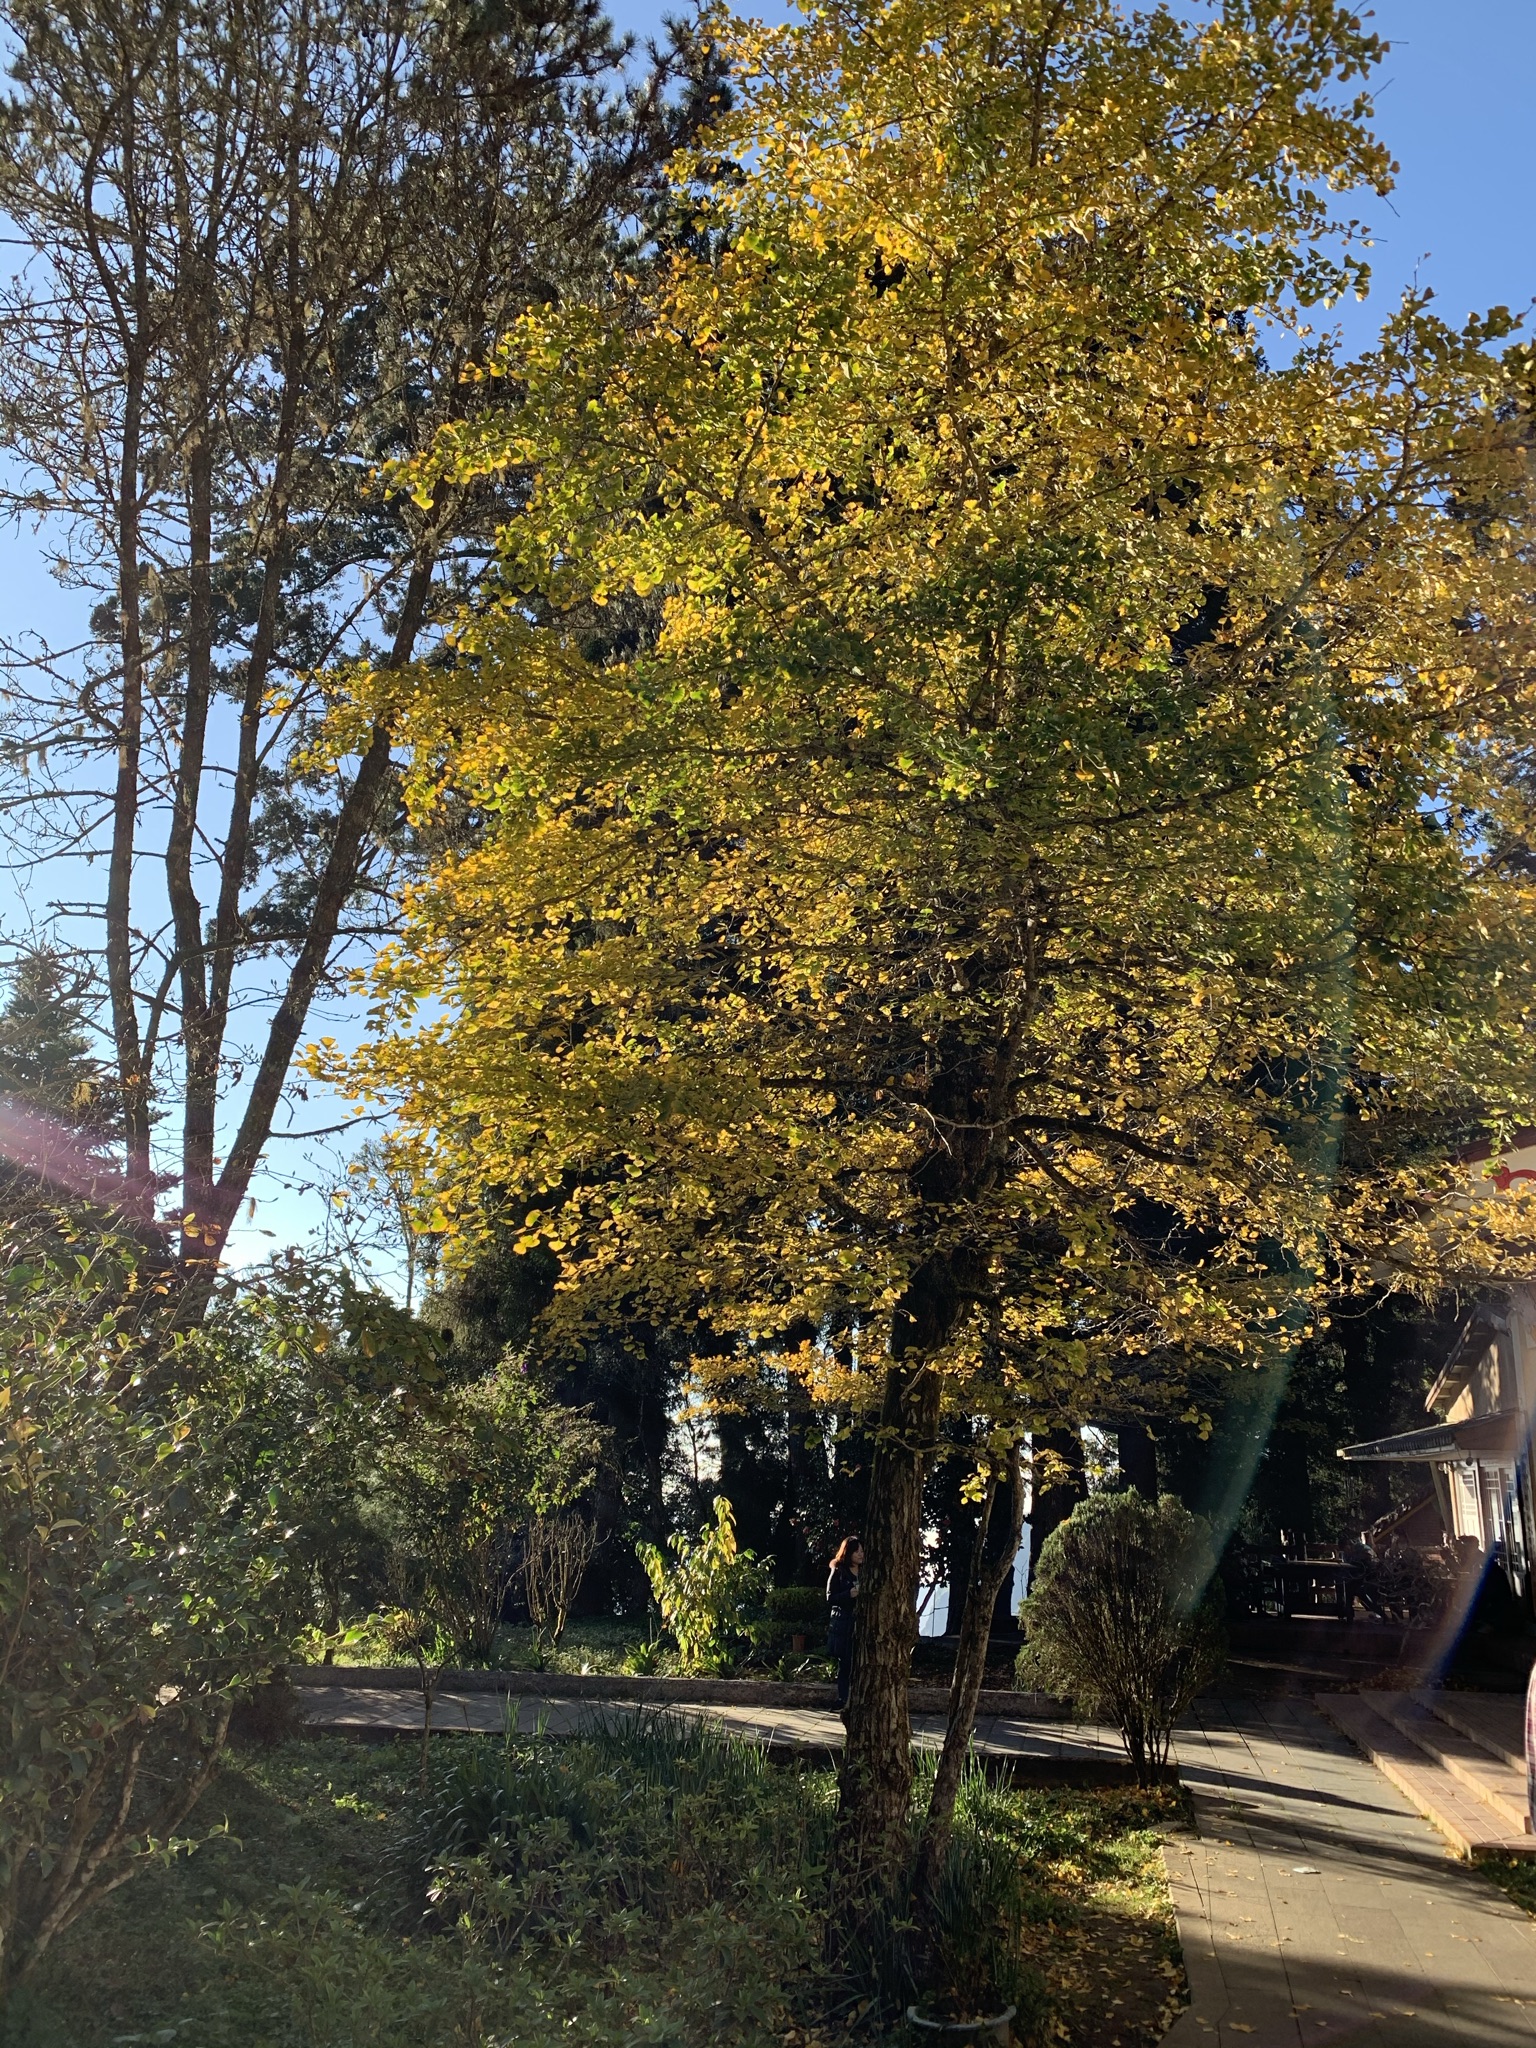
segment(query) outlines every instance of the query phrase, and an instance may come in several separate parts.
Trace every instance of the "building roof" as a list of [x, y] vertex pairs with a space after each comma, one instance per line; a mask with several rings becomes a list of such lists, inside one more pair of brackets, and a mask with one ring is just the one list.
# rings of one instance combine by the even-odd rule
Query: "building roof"
[[1511, 1463], [1525, 1450], [1525, 1431], [1519, 1411], [1509, 1410], [1456, 1423], [1444, 1423], [1338, 1449], [1339, 1458], [1354, 1462], [1407, 1462], [1462, 1463], [1477, 1460]]
[[1474, 1368], [1496, 1336], [1496, 1327], [1484, 1310], [1480, 1307], [1472, 1313], [1459, 1331], [1445, 1364], [1425, 1399], [1425, 1409], [1432, 1413], [1441, 1403], [1454, 1401], [1465, 1386]]

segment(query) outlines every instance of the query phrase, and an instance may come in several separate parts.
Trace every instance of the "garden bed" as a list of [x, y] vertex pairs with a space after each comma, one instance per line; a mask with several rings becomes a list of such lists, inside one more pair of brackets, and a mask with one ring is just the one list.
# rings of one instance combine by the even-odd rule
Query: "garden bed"
[[[582, 1616], [570, 1621], [558, 1646], [542, 1640], [531, 1626], [503, 1623], [484, 1668], [539, 1676], [645, 1676], [673, 1678], [681, 1675], [676, 1647], [651, 1635], [644, 1622], [631, 1618]], [[754, 1657], [738, 1674], [744, 1679], [811, 1685], [831, 1682], [835, 1663], [823, 1652], [827, 1618], [817, 1589], [790, 1588], [780, 1592], [815, 1592], [816, 1615], [782, 1625], [778, 1641], [780, 1653]], [[333, 1643], [331, 1656], [342, 1657], [349, 1669], [398, 1667], [401, 1657], [375, 1615], [348, 1632], [344, 1652]], [[958, 1637], [919, 1637], [912, 1650], [912, 1685], [945, 1693], [952, 1678]], [[984, 1683], [989, 1692], [1012, 1692], [1019, 1638], [1003, 1635], [989, 1645]], [[325, 1638], [314, 1634], [304, 1663], [317, 1664]], [[793, 1648], [797, 1639], [805, 1644], [803, 1651]]]
[[[850, 2038], [844, 2023], [829, 2021], [816, 1903], [836, 1787], [829, 1771], [769, 1772], [721, 1744], [723, 1778], [665, 1809], [665, 1837], [650, 1841], [637, 1819], [667, 1776], [665, 1759], [586, 1759], [610, 1818], [562, 1835], [572, 1789], [572, 1748], [527, 1748], [521, 1760], [548, 1817], [526, 1835], [536, 1851], [493, 1878], [468, 1857], [435, 1909], [421, 1885], [422, 1802], [414, 1747], [311, 1740], [234, 1757], [201, 1816], [227, 1827], [193, 1854], [147, 1872], [65, 1936], [48, 1960], [22, 2040], [28, 2048], [134, 2048], [151, 2042], [205, 2048], [549, 2048], [572, 2041], [806, 2047]], [[987, 1790], [977, 1819], [1016, 1856], [1027, 1877], [1019, 1960], [1037, 1987], [1027, 2039], [1089, 2048], [1153, 2048], [1178, 2002], [1183, 1984], [1157, 1838], [1177, 1818], [1178, 1794]], [[470, 1754], [462, 1740], [438, 1750], [439, 1775]], [[502, 1746], [490, 1739], [476, 1749], [494, 1778]]]

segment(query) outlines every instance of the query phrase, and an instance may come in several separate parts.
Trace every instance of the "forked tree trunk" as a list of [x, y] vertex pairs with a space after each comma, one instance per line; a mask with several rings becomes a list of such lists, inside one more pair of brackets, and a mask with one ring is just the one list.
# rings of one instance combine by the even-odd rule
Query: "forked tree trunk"
[[835, 1909], [828, 1929], [834, 1948], [841, 1948], [899, 1886], [908, 1854], [908, 1815], [912, 1778], [909, 1690], [910, 1660], [917, 1633], [916, 1602], [920, 1559], [923, 1463], [934, 1441], [941, 1392], [937, 1374], [921, 1365], [893, 1363], [887, 1372], [872, 1467], [864, 1540], [866, 1556], [856, 1607], [855, 1646], [833, 1863]]
[[956, 1800], [972, 1741], [994, 1611], [1001, 1588], [1013, 1569], [1022, 1534], [1025, 1496], [1021, 1445], [1016, 1441], [990, 1469], [973, 1548], [949, 1702], [946, 1734], [924, 1824], [915, 1889], [919, 1903], [930, 1897], [949, 1843]]

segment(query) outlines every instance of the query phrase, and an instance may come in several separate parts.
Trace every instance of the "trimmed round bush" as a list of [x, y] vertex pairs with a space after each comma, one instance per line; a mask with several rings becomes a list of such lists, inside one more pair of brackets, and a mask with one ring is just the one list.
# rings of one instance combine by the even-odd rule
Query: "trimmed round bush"
[[1136, 1492], [1098, 1493], [1080, 1504], [1042, 1547], [1033, 1590], [1022, 1612], [1027, 1641], [1020, 1659], [1020, 1679], [1068, 1695], [1079, 1709], [1117, 1724], [1140, 1784], [1149, 1784], [1166, 1765], [1173, 1726], [1199, 1693], [1213, 1682], [1223, 1667], [1225, 1648], [1221, 1601], [1209, 1526], [1169, 1495], [1152, 1504]]

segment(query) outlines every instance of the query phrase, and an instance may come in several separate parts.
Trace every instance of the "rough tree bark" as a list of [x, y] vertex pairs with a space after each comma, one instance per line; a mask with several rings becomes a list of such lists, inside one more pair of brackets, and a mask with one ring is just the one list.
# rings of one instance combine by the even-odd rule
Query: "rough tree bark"
[[916, 1639], [925, 1464], [936, 1447], [943, 1388], [937, 1360], [985, 1280], [985, 1262], [965, 1244], [932, 1254], [912, 1273], [891, 1324], [891, 1356], [875, 1438], [863, 1535], [866, 1557], [857, 1603], [853, 1668], [833, 1855], [835, 1909], [828, 1919], [828, 1949], [835, 1959], [849, 1954], [867, 1927], [900, 1895], [910, 1858], [909, 1811], [912, 1777], [909, 1693], [911, 1655]]
[[941, 1393], [938, 1375], [922, 1363], [896, 1361], [888, 1368], [873, 1458], [864, 1535], [866, 1558], [857, 1600], [854, 1661], [839, 1789], [839, 1816], [834, 1851], [834, 1890], [840, 1909], [833, 1917], [832, 1940], [839, 1947], [892, 1890], [906, 1865], [912, 1772], [909, 1697], [910, 1660], [917, 1633], [916, 1596], [920, 1558], [923, 1466], [935, 1439]]

